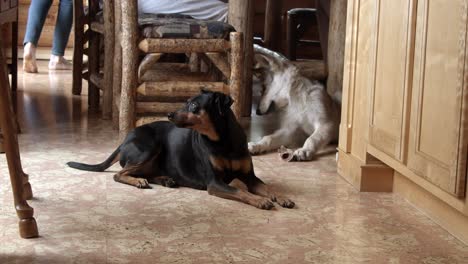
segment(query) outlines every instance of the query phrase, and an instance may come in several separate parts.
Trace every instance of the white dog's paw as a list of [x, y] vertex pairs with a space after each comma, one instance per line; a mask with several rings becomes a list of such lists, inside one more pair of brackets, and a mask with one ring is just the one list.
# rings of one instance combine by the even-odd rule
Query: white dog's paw
[[264, 152], [265, 152], [263, 145], [257, 143], [251, 142], [249, 142], [248, 145], [248, 149], [250, 153], [250, 154], [255, 155], [260, 154]]
[[314, 152], [308, 149], [301, 148], [294, 151], [293, 155], [297, 161], [308, 161], [313, 159]]

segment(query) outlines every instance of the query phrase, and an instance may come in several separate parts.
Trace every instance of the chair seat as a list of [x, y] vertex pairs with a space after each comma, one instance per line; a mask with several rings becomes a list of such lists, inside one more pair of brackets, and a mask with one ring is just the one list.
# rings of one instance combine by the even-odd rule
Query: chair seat
[[146, 14], [141, 14], [139, 17], [139, 23], [142, 36], [146, 38], [179, 38], [202, 39], [224, 39], [228, 38], [230, 32], [235, 31], [231, 25], [223, 22], [212, 20], [200, 20], [185, 16]]
[[[170, 38], [199, 39], [226, 39], [229, 37], [229, 33], [236, 30], [230, 25], [223, 22], [212, 20], [202, 20], [194, 19], [190, 16], [175, 14], [140, 14], [138, 19], [141, 35], [144, 38]], [[103, 21], [102, 12], [100, 12], [98, 21]]]

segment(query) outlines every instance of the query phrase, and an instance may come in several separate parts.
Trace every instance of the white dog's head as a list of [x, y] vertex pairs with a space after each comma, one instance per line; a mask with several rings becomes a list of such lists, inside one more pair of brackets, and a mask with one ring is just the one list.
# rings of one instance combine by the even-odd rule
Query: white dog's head
[[274, 108], [279, 109], [286, 107], [289, 101], [289, 90], [292, 80], [291, 76], [296, 72], [296, 68], [288, 63], [287, 59], [278, 54], [255, 45], [255, 58], [254, 73], [262, 82], [262, 96], [257, 109], [257, 115], [261, 115], [266, 114], [273, 110]]

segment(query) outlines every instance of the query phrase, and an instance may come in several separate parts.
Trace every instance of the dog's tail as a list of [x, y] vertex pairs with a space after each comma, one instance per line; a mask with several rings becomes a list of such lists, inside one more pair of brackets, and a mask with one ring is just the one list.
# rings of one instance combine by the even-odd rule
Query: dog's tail
[[81, 163], [75, 162], [68, 162], [67, 165], [72, 168], [88, 171], [101, 172], [105, 170], [111, 166], [119, 160], [120, 148], [117, 148], [106, 160], [99, 164], [92, 165], [88, 164]]

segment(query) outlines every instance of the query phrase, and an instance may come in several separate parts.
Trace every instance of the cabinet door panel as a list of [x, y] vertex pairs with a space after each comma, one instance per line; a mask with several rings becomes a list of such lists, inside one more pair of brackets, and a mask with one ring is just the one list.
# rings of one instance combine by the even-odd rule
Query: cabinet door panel
[[411, 0], [391, 0], [393, 1], [380, 0], [379, 2], [376, 22], [378, 26], [375, 65], [375, 80], [371, 95], [370, 124], [370, 129], [369, 138], [370, 144], [394, 158], [402, 161], [403, 140], [405, 128], [405, 116], [408, 98], [409, 86], [411, 79], [411, 71], [414, 27], [415, 11], [415, 1]]
[[410, 133], [408, 153], [408, 167], [417, 174], [425, 178], [451, 194], [458, 196], [464, 196], [466, 174], [464, 168], [466, 161], [466, 140], [463, 144], [462, 137], [463, 131], [466, 125], [463, 110], [466, 106], [466, 72], [465, 68], [466, 60], [467, 6], [467, 0], [419, 0], [418, 5], [417, 32], [415, 42], [415, 56], [412, 106], [410, 124]]

